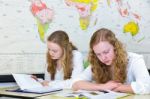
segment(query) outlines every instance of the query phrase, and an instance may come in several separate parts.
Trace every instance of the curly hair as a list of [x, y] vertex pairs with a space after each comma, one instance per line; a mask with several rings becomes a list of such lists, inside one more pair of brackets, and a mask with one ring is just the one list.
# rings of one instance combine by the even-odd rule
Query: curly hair
[[[104, 28], [97, 30], [92, 36], [90, 42], [90, 49], [88, 59], [92, 67], [92, 75], [94, 80], [98, 83], [105, 83], [110, 80], [113, 80], [118, 81], [122, 83], [125, 82], [127, 74], [126, 76], [126, 74], [127, 62], [128, 64], [127, 59], [127, 53], [124, 48], [122, 43], [116, 38], [114, 33], [112, 31], [105, 28]], [[93, 50], [93, 46], [97, 44], [102, 41], [107, 41], [111, 44], [112, 44], [114, 48], [115, 58], [113, 63], [114, 69], [113, 74], [112, 74], [109, 66], [107, 66], [99, 60]]]
[[[77, 49], [69, 40], [69, 38], [66, 32], [62, 31], [56, 31], [54, 32], [48, 37], [47, 41], [49, 42], [49, 41], [57, 44], [61, 47], [63, 51], [63, 55], [61, 59], [60, 59], [62, 67], [63, 67], [64, 76], [64, 80], [69, 79], [71, 76], [73, 67], [72, 69], [72, 60], [73, 56], [72, 52], [73, 50], [77, 50]], [[55, 79], [56, 67], [57, 63], [56, 65], [57, 60], [52, 59], [48, 51], [47, 54], [47, 62], [48, 66], [47, 70], [51, 75], [51, 80], [54, 80]]]

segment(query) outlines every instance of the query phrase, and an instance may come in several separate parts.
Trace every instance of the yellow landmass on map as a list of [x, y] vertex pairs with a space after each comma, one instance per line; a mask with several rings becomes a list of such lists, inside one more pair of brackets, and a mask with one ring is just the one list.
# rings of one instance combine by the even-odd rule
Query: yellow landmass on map
[[137, 35], [139, 31], [139, 27], [137, 23], [133, 21], [132, 21], [128, 22], [128, 23], [124, 25], [124, 30], [123, 28], [125, 34], [126, 33], [128, 32], [133, 36]]
[[[100, 0], [66, 0], [66, 2], [71, 2], [75, 8], [76, 7], [79, 11], [80, 10], [79, 14], [80, 16], [79, 20], [80, 22], [80, 26], [82, 30], [86, 30], [88, 27], [90, 23], [90, 17], [93, 11], [95, 11], [98, 5], [98, 1]], [[81, 13], [85, 15], [83, 16], [88, 15], [85, 17], [81, 16]], [[87, 8], [90, 7], [89, 9]]]

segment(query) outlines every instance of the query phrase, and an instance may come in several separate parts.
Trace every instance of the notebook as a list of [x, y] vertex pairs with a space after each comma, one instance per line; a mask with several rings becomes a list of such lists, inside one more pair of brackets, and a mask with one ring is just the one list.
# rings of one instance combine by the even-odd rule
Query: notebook
[[23, 92], [40, 93], [38, 94], [53, 92], [63, 90], [60, 88], [53, 87], [45, 86], [47, 87], [43, 86], [42, 85], [42, 84], [36, 80], [31, 77], [31, 75], [25, 74], [12, 74], [16, 82], [20, 89], [19, 89], [13, 91]]
[[130, 95], [132, 94], [124, 93], [123, 93], [111, 91], [108, 90], [108, 93], [103, 94], [92, 97], [91, 99], [117, 99], [125, 97]]
[[67, 97], [83, 98], [92, 99], [116, 99], [124, 97], [131, 95], [127, 93], [121, 93], [108, 90], [104, 91], [91, 91], [81, 90], [77, 90], [79, 91], [67, 92], [61, 93], [57, 93], [56, 96]]

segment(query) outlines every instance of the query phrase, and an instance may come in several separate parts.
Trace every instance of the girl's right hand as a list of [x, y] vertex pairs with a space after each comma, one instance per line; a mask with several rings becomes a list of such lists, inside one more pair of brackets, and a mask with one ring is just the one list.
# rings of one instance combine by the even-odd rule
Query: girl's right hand
[[122, 84], [114, 81], [108, 81], [107, 83], [103, 84], [103, 89], [106, 90], [112, 90], [120, 86]]
[[38, 81], [38, 79], [35, 75], [31, 75], [31, 78], [36, 79], [34, 80]]
[[41, 82], [42, 85], [45, 86], [49, 86], [49, 81], [45, 81]]

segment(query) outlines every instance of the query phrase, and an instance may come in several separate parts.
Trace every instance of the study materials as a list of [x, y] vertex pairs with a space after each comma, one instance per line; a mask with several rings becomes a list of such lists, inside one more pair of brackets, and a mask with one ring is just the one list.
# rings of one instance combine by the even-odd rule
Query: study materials
[[82, 98], [85, 99], [83, 98], [88, 99], [92, 99], [93, 96], [94, 98], [94, 96], [103, 94], [103, 92], [95, 91], [88, 91], [84, 90], [80, 90], [78, 91], [72, 91], [61, 93], [56, 94], [56, 96], [63, 97], [71, 97], [78, 98]]
[[38, 94], [52, 92], [63, 90], [59, 88], [54, 87], [56, 88], [47, 86], [45, 87], [46, 86], [42, 86], [42, 84], [38, 81], [32, 78], [31, 75], [25, 74], [12, 74], [16, 82], [20, 88], [21, 89], [15, 91], [19, 91], [26, 92], [36, 93], [40, 93]]
[[126, 93], [122, 93], [110, 91], [91, 91], [81, 90], [77, 90], [79, 91], [68, 92], [60, 93], [56, 94], [56, 96], [67, 97], [74, 97], [79, 98], [94, 99], [115, 99], [123, 97], [130, 95]]
[[0, 89], [5, 88], [16, 87], [18, 85], [16, 83], [12, 82], [4, 82], [6, 83], [2, 82], [4, 83], [0, 83]]
[[93, 99], [116, 99], [125, 97], [131, 95], [127, 93], [113, 92], [115, 91], [108, 91], [108, 93], [97, 95], [96, 95], [90, 98]]

